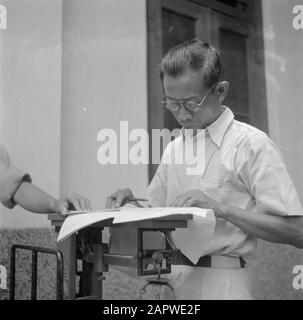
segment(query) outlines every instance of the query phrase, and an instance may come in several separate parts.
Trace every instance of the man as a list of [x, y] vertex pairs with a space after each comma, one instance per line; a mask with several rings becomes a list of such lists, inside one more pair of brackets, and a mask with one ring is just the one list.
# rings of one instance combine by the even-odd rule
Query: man
[[31, 182], [31, 178], [29, 174], [15, 168], [10, 157], [2, 145], [0, 143], [0, 202], [8, 208], [12, 208], [17, 204], [29, 211], [36, 213], [58, 213], [64, 215], [67, 209], [86, 210], [90, 210], [90, 204], [89, 200], [78, 194], [73, 193], [64, 197], [61, 199], [55, 199], [33, 184]]
[[[193, 265], [184, 255], [178, 266], [174, 266], [171, 278], [178, 299], [251, 299], [248, 279], [243, 258], [253, 254], [256, 249], [256, 239], [260, 238], [270, 242], [290, 244], [299, 248], [303, 248], [303, 210], [297, 194], [279, 151], [265, 133], [247, 124], [235, 120], [232, 111], [222, 104], [229, 90], [229, 83], [221, 80], [221, 62], [219, 53], [209, 44], [199, 40], [191, 40], [171, 49], [163, 58], [161, 68], [161, 76], [164, 92], [163, 102], [183, 128], [182, 134], [167, 146], [157, 171], [148, 189], [148, 195], [151, 206], [167, 206], [184, 207], [193, 206], [213, 209], [216, 219], [216, 225], [211, 242], [197, 264]], [[171, 155], [190, 139], [198, 148], [205, 136], [205, 171], [200, 175], [188, 175], [183, 166], [165, 163], [164, 159]], [[119, 206], [127, 197], [133, 196], [129, 188], [112, 193], [107, 202], [108, 206]]]

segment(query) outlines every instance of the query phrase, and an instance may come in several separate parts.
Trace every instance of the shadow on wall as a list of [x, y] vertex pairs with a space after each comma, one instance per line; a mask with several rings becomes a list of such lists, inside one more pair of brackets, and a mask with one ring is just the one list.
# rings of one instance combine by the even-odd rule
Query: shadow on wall
[[[260, 240], [256, 258], [248, 263], [252, 281], [253, 298], [258, 299], [292, 299], [303, 300], [303, 290], [295, 290], [292, 286], [292, 282], [295, 275], [292, 272], [294, 265], [303, 265], [303, 251], [289, 246], [272, 244]], [[55, 248], [56, 239], [56, 235], [52, 229], [26, 229], [20, 230], [4, 229], [0, 231], [0, 264], [6, 266], [9, 275], [9, 264], [10, 248], [13, 243], [28, 244]], [[121, 299], [130, 300], [138, 299], [140, 286], [137, 280], [130, 277], [116, 270], [111, 269], [105, 274], [104, 289], [104, 299], [111, 300], [119, 300]], [[54, 256], [42, 255], [38, 255], [38, 299], [56, 299], [56, 262]], [[31, 256], [29, 252], [21, 251], [17, 254], [16, 293], [16, 299], [30, 299]], [[8, 292], [1, 291], [0, 299], [9, 299]], [[153, 299], [155, 295], [153, 292], [147, 292], [144, 299]], [[65, 281], [64, 288], [65, 296], [67, 299], [67, 282], [65, 273]]]

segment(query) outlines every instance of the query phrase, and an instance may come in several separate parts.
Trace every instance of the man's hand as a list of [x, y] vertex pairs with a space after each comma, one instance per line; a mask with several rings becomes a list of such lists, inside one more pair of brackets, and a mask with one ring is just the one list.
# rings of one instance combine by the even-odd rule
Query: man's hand
[[55, 201], [54, 207], [56, 212], [62, 215], [65, 215], [68, 209], [69, 210], [85, 211], [89, 211], [91, 210], [90, 201], [86, 198], [81, 195], [76, 193], [72, 193], [72, 194], [66, 196], [61, 199]]
[[170, 205], [170, 207], [195, 207], [213, 209], [216, 217], [220, 217], [221, 213], [222, 215], [221, 209], [221, 205], [216, 201], [211, 198], [202, 192], [202, 191], [195, 189], [196, 190], [191, 190], [178, 196]]
[[119, 189], [108, 197], [106, 201], [106, 209], [109, 209], [121, 207], [123, 205], [124, 205], [128, 198], [133, 198], [134, 196], [132, 192], [129, 188], [124, 188], [126, 189]]

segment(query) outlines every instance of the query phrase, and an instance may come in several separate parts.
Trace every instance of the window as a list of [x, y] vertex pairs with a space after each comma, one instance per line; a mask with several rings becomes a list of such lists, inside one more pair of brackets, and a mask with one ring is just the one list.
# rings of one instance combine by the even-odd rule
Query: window
[[[224, 70], [223, 77], [230, 82], [230, 92], [225, 102], [234, 112], [236, 119], [249, 123], [267, 132], [267, 114], [265, 84], [264, 65], [263, 34], [261, 16], [261, 0], [250, 2], [246, 1], [198, 0], [148, 0], [148, 10], [147, 14], [148, 20], [148, 110], [150, 137], [152, 128], [167, 128], [171, 130], [180, 127], [171, 114], [161, 106], [160, 102], [163, 94], [159, 76], [159, 65], [163, 56], [168, 49], [180, 43], [193, 38], [198, 38], [208, 41], [222, 53]], [[157, 166], [150, 164], [149, 178], [152, 178]], [[150, 157], [153, 152], [150, 146]]]

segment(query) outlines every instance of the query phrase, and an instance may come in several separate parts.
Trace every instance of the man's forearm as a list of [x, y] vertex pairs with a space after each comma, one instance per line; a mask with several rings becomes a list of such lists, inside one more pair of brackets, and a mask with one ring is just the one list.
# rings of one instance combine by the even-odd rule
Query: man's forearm
[[37, 213], [52, 213], [56, 211], [55, 204], [56, 200], [52, 197], [43, 191], [39, 188], [32, 184], [27, 182], [23, 182], [19, 187], [14, 196], [14, 201], [26, 210]]
[[303, 247], [303, 217], [299, 216], [280, 216], [272, 214], [257, 213], [247, 210], [240, 209], [229, 205], [223, 205], [213, 209], [219, 218], [223, 218], [249, 233], [255, 237], [271, 242], [278, 243], [286, 243], [301, 248]]

